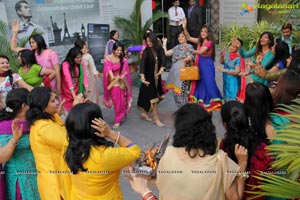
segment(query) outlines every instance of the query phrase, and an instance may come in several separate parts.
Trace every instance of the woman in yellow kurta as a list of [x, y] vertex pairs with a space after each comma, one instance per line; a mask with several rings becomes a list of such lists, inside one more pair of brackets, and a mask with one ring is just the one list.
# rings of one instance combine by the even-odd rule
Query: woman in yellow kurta
[[[63, 152], [65, 162], [68, 167], [74, 174], [70, 176], [61, 176], [65, 178], [64, 183], [70, 185], [63, 185], [64, 188], [69, 188], [68, 197], [67, 199], [76, 200], [88, 199], [89, 200], [122, 200], [123, 198], [120, 187], [119, 178], [121, 169], [134, 161], [139, 157], [141, 150], [138, 146], [125, 137], [111, 130], [102, 119], [102, 113], [100, 108], [97, 104], [91, 103], [82, 103], [84, 104], [79, 104], [72, 108], [66, 120], [66, 126], [68, 137], [68, 141]], [[115, 148], [113, 147], [113, 142], [121, 147]], [[69, 181], [65, 179], [70, 178]]]
[[36, 162], [36, 166], [38, 173], [37, 179], [38, 185], [38, 189], [40, 194], [41, 200], [58, 200], [62, 199], [62, 195], [60, 193], [60, 187], [58, 175], [60, 173], [59, 164], [63, 142], [66, 138], [66, 130], [63, 122], [58, 115], [58, 103], [55, 97], [55, 93], [52, 93], [49, 88], [43, 87], [39, 87], [33, 89], [29, 95], [28, 101], [29, 109], [27, 113], [27, 120], [31, 126], [30, 131], [30, 144]]

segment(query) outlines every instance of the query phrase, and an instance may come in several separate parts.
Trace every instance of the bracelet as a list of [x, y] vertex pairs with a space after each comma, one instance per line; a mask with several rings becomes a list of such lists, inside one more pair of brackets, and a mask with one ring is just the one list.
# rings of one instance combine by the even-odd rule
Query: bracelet
[[131, 143], [126, 147], [128, 148], [136, 144], [132, 142], [133, 143]]
[[117, 140], [116, 138], [115, 144], [118, 144], [120, 136], [120, 132], [117, 132], [118, 136], [117, 134]]
[[146, 199], [148, 200], [155, 199], [155, 196], [153, 195], [148, 198]]
[[74, 90], [74, 87], [71, 87], [70, 90]]
[[237, 174], [237, 178], [241, 180], [247, 180], [249, 178], [249, 174], [245, 171], [239, 171]]
[[12, 145], [16, 146], [18, 143], [18, 141], [17, 141], [13, 138], [12, 137], [10, 141]]
[[152, 193], [150, 190], [146, 192], [141, 196], [144, 198], [146, 194], [147, 195], [148, 193]]
[[150, 191], [146, 193], [145, 193], [142, 198], [142, 200], [149, 200], [154, 198], [155, 200], [155, 195]]
[[17, 40], [17, 35], [13, 35], [11, 39], [13, 41], [17, 41], [18, 39]]

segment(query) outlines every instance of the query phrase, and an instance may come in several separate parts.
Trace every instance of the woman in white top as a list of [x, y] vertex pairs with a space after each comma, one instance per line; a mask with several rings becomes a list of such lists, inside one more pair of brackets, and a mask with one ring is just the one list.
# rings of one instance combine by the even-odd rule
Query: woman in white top
[[89, 51], [88, 44], [84, 41], [81, 39], [80, 39], [75, 42], [75, 46], [81, 49], [81, 51], [83, 54], [82, 58], [85, 65], [86, 71], [86, 73], [88, 77], [88, 82], [89, 88], [87, 92], [87, 98], [91, 100], [93, 102], [97, 104], [99, 104], [99, 94], [98, 90], [97, 79], [101, 74], [97, 71], [93, 57], [88, 53]]
[[15, 73], [13, 73], [10, 69], [9, 59], [8, 57], [4, 55], [0, 55], [0, 109], [2, 109], [5, 107], [5, 103], [6, 97], [9, 91], [15, 88], [19, 87], [28, 89], [29, 91], [32, 90], [32, 87], [23, 81], [19, 74]]

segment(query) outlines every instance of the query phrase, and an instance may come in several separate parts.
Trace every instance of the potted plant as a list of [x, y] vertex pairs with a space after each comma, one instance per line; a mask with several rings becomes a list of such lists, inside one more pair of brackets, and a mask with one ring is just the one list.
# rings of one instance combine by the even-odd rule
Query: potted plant
[[142, 27], [141, 20], [141, 6], [144, 1], [145, 0], [136, 0], [134, 7], [134, 8], [128, 19], [127, 18], [119, 17], [114, 17], [113, 21], [118, 28], [123, 31], [124, 37], [123, 35], [123, 39], [128, 41], [129, 40], [131, 45], [135, 45], [142, 44], [143, 36], [143, 35], [148, 28], [150, 28], [153, 23], [162, 18], [168, 18], [168, 14], [160, 10], [154, 11], [152, 18], [147, 20], [145, 24]]

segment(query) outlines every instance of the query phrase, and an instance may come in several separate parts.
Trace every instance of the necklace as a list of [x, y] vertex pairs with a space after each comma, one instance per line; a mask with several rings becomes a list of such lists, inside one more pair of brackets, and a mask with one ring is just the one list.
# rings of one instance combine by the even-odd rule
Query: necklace
[[111, 57], [112, 62], [115, 63], [119, 62], [119, 57], [117, 57], [113, 55]]
[[270, 49], [262, 49], [261, 52], [262, 56], [266, 56], [264, 55], [270, 51]]

